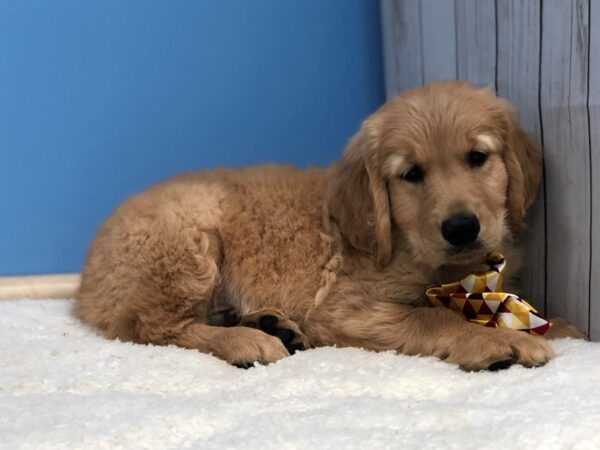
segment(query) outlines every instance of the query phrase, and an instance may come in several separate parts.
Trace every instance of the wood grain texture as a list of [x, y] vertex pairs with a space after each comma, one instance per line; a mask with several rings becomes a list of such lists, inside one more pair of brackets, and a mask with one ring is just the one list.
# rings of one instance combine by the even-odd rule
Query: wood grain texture
[[423, 43], [422, 47], [423, 69], [423, 82], [427, 83], [432, 81], [452, 79], [457, 78], [455, 11], [455, 0], [421, 0], [421, 34]]
[[401, 91], [411, 87], [423, 84], [423, 68], [421, 22], [421, 0], [382, 0], [381, 8], [384, 42], [384, 59], [386, 79], [386, 93], [388, 98], [396, 95]]
[[600, 340], [600, 43], [600, 3], [596, 1], [590, 1], [590, 45], [589, 72], [589, 91], [588, 98], [591, 150], [590, 154], [591, 188], [591, 255], [590, 286], [590, 324], [589, 337], [594, 340]]
[[496, 29], [495, 0], [455, 0], [457, 62], [457, 73], [458, 79], [469, 81], [478, 86], [489, 86], [495, 89], [496, 67]]
[[[539, 143], [542, 143], [539, 100], [540, 39], [541, 31], [540, 23], [541, 19], [540, 0], [532, 0], [525, 2], [510, 0], [497, 0], [497, 58], [496, 77], [498, 94], [512, 102], [518, 112], [519, 122], [523, 129]], [[537, 198], [529, 213], [528, 228], [524, 240], [526, 244], [527, 263], [524, 267], [520, 284], [520, 289], [524, 297], [545, 314], [546, 284], [545, 215], [544, 185], [542, 181]]]
[[547, 315], [566, 317], [582, 331], [588, 333], [590, 253], [590, 155], [587, 107], [588, 75], [588, 43], [589, 17], [587, 0], [544, 0], [543, 13], [541, 69], [541, 103], [546, 177], [547, 243]]

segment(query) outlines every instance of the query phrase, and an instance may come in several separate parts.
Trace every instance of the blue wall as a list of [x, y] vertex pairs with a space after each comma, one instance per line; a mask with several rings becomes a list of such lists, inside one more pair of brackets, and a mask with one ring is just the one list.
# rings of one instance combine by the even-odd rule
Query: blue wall
[[3, 0], [0, 4], [0, 275], [79, 271], [92, 234], [105, 216], [125, 197], [158, 180], [178, 172], [221, 165], [234, 166], [264, 162], [325, 165], [335, 159], [362, 119], [384, 101], [378, 3], [373, 0], [89, 0]]

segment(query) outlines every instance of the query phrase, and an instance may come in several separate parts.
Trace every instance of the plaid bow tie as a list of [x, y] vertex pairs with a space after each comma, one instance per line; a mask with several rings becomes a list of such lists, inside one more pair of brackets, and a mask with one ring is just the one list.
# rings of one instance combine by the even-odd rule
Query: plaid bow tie
[[530, 305], [523, 299], [514, 294], [502, 292], [502, 273], [506, 264], [503, 254], [493, 252], [486, 256], [486, 262], [489, 266], [489, 270], [472, 274], [458, 282], [434, 286], [428, 289], [426, 293], [431, 303], [435, 306], [448, 308], [460, 312], [471, 322], [489, 327], [517, 329], [536, 335], [542, 335], [549, 330], [552, 324], [545, 319]]

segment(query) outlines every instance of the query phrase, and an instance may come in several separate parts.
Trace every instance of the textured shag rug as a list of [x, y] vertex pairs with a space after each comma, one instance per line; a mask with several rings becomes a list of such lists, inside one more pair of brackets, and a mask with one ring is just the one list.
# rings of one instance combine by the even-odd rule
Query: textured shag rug
[[600, 448], [600, 344], [571, 340], [554, 341], [557, 357], [543, 368], [527, 369], [517, 366], [501, 372], [464, 373], [455, 367], [430, 358], [410, 357], [388, 353], [377, 354], [355, 349], [324, 348], [302, 352], [271, 365], [242, 370], [199, 352], [172, 347], [143, 346], [102, 339], [72, 315], [70, 300], [0, 301], [0, 449], [83, 448], [191, 448], [214, 449], [232, 448], [365, 449], [396, 448], [517, 449], [524, 448]]

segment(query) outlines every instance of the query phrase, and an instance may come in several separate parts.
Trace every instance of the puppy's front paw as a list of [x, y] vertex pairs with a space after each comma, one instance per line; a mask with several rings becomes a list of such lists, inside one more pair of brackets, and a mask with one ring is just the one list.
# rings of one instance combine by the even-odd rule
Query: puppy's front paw
[[526, 367], [537, 367], [545, 364], [555, 355], [549, 343], [542, 337], [530, 335], [521, 331], [511, 330], [497, 330], [504, 331], [511, 335], [506, 339], [510, 344], [515, 356], [516, 363], [520, 364]]
[[244, 368], [252, 367], [255, 362], [266, 364], [272, 363], [290, 354], [280, 340], [261, 331], [246, 327], [234, 327], [221, 329], [213, 336], [211, 353], [233, 365]]
[[545, 339], [514, 330], [504, 329], [481, 328], [479, 332], [470, 334], [457, 342], [453, 342], [443, 353], [438, 353], [438, 356], [448, 362], [457, 364], [464, 370], [470, 371], [489, 370], [494, 371], [508, 368], [514, 363], [523, 365], [527, 367], [534, 367], [543, 365], [553, 357], [553, 351]]

